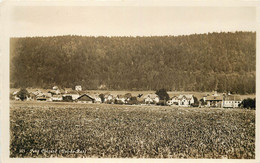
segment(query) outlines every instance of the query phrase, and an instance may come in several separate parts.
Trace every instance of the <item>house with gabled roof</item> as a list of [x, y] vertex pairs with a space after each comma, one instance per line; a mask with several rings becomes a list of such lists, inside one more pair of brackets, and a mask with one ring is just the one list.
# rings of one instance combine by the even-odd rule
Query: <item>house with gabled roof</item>
[[171, 99], [166, 102], [168, 106], [169, 105], [178, 105], [179, 103], [179, 101], [178, 96], [172, 96], [174, 97], [170, 98]]
[[224, 96], [223, 101], [223, 108], [236, 108], [240, 106], [238, 105], [242, 103], [242, 98], [240, 96], [236, 95], [226, 95], [228, 96]]
[[148, 104], [155, 104], [159, 102], [160, 100], [158, 95], [154, 94], [148, 94], [143, 96], [144, 100], [145, 103]]
[[84, 95], [79, 96], [76, 101], [80, 103], [94, 103], [94, 98], [93, 98], [87, 94], [82, 94]]
[[114, 96], [112, 94], [106, 93], [104, 95], [104, 103], [108, 103], [113, 104], [114, 102]]
[[207, 96], [206, 95], [205, 100], [207, 104], [207, 107], [222, 107], [223, 96], [217, 95], [209, 95], [211, 96]]
[[193, 95], [179, 95], [178, 98], [179, 102], [178, 103], [179, 106], [188, 107], [195, 102], [194, 101]]

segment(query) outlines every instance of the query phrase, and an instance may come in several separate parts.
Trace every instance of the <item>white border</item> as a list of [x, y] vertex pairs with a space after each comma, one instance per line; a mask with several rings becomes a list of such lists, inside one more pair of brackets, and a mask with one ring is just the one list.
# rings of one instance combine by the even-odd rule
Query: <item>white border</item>
[[[9, 158], [9, 37], [12, 31], [8, 30], [10, 26], [9, 27], [10, 16], [11, 10], [13, 6], [180, 6], [191, 7], [200, 6], [223, 7], [257, 7], [257, 52], [256, 57], [257, 63], [260, 63], [259, 52], [260, 44], [259, 46], [260, 33], [259, 35], [260, 27], [260, 6], [258, 0], [253, 1], [253, 0], [246, 1], [240, 0], [219, 0], [205, 1], [185, 0], [181, 1], [177, 0], [168, 1], [142, 0], [144, 1], [132, 0], [126, 0], [118, 1], [120, 0], [109, 1], [101, 0], [67, 1], [5, 1], [0, 4], [1, 23], [0, 34], [1, 43], [0, 46], [0, 63], [1, 68], [0, 79], [0, 84], [1, 128], [1, 147], [2, 145], [1, 154], [1, 161], [5, 163], [8, 162], [44, 162], [48, 161], [53, 162], [99, 162], [133, 162], [131, 161], [140, 162], [149, 162], [154, 163], [159, 161], [172, 162], [218, 162], [260, 162], [259, 149], [259, 129], [256, 127], [256, 159], [252, 160], [243, 160], [209, 159], [101, 159], [83, 158], [85, 159], [77, 158], [74, 159], [68, 158]], [[256, 126], [260, 126], [259, 125], [259, 108], [256, 111]], [[259, 64], [257, 67], [256, 83], [258, 83], [260, 79], [258, 74], [259, 70]], [[258, 97], [260, 86], [256, 84], [256, 96]], [[260, 106], [260, 103], [257, 99], [257, 106]]]

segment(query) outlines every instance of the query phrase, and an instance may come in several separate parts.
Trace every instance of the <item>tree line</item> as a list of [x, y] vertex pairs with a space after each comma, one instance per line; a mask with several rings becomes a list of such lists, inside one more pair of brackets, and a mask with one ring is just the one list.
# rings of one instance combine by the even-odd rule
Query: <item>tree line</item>
[[249, 93], [255, 93], [256, 59], [256, 32], [222, 32], [220, 33], [197, 34], [178, 36], [161, 36], [139, 37], [110, 37], [72, 36], [36, 37], [14, 38], [10, 38], [10, 83], [12, 88], [26, 87], [39, 88], [51, 88], [54, 84], [63, 87], [73, 87], [80, 84], [85, 89], [99, 89], [102, 84], [102, 89], [115, 90], [157, 90], [161, 88], [165, 88], [170, 91], [209, 91], [216, 90], [220, 92], [230, 91], [236, 93], [244, 94]]

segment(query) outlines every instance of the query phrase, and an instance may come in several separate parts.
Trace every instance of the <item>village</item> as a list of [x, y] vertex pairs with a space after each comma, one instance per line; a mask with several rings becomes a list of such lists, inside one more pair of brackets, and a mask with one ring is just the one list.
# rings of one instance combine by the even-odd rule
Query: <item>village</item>
[[238, 95], [234, 95], [229, 93], [218, 94], [218, 92], [214, 91], [210, 94], [206, 94], [202, 97], [199, 98], [199, 99], [192, 94], [182, 94], [170, 96], [169, 100], [165, 100], [160, 99], [158, 95], [154, 93], [138, 94], [135, 95], [130, 93], [122, 94], [115, 94], [108, 92], [99, 94], [96, 92], [92, 93], [87, 91], [83, 91], [81, 86], [77, 85], [74, 89], [68, 88], [61, 89], [57, 86], [55, 86], [51, 89], [34, 89], [29, 91], [23, 99], [18, 95], [19, 90], [11, 92], [10, 99], [13, 100], [19, 101], [23, 100], [27, 101], [34, 101], [57, 102], [64, 102], [87, 103], [95, 103], [102, 104], [100, 103], [110, 104], [133, 105], [162, 105], [182, 107], [203, 107], [226, 108], [238, 108], [242, 102], [242, 98]]

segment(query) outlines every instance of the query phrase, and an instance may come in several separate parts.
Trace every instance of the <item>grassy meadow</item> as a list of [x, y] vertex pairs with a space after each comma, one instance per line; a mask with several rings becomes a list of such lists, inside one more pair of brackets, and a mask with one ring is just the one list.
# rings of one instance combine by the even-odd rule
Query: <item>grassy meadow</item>
[[177, 108], [166, 106], [139, 106], [117, 105], [95, 104], [59, 103], [37, 102], [21, 102], [11, 101], [10, 106], [10, 157], [69, 157], [120, 158], [206, 158], [255, 159], [255, 110], [211, 108]]

